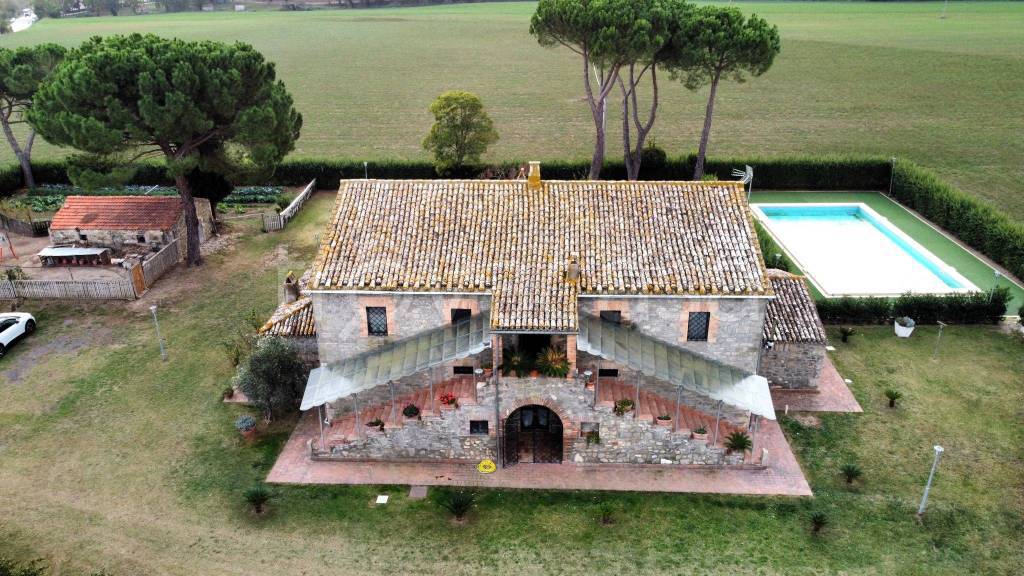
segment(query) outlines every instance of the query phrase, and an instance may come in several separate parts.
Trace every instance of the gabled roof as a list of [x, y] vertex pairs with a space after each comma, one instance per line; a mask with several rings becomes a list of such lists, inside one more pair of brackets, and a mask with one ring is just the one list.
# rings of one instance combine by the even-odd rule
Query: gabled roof
[[290, 337], [316, 337], [316, 327], [313, 313], [312, 300], [308, 297], [303, 297], [293, 302], [280, 305], [265, 324], [257, 332], [262, 335], [268, 335]]
[[[479, 292], [492, 294], [491, 327], [497, 331], [573, 331], [577, 330], [577, 294], [732, 295], [759, 295], [771, 293], [742, 186], [735, 182], [667, 182], [545, 181], [532, 190], [525, 180], [352, 180], [342, 182], [332, 220], [321, 240], [320, 252], [313, 267], [312, 290], [443, 292]], [[581, 267], [578, 282], [569, 282], [565, 274], [574, 255]]]
[[778, 269], [769, 269], [768, 275], [776, 296], [768, 305], [763, 330], [764, 341], [785, 342], [825, 343], [827, 337], [812, 297], [802, 277]]
[[63, 207], [55, 214], [49, 229], [62, 230], [72, 229], [99, 230], [169, 230], [176, 224], [182, 209], [181, 198], [168, 196], [68, 196], [65, 200]]

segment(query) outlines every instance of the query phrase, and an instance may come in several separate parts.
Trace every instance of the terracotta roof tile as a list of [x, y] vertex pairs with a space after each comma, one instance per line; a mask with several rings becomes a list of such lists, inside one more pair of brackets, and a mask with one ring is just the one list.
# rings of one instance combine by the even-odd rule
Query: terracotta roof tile
[[265, 324], [259, 329], [258, 334], [291, 337], [316, 337], [316, 327], [313, 313], [312, 300], [308, 297], [303, 297], [293, 302], [280, 305]]
[[769, 269], [768, 275], [776, 296], [768, 305], [763, 330], [763, 339], [767, 341], [782, 342], [795, 342], [826, 343], [826, 334], [812, 297], [802, 277], [781, 270]]
[[181, 212], [181, 198], [166, 196], [68, 196], [63, 206], [55, 215], [50, 225], [50, 229], [129, 230], [168, 230], [174, 226]]
[[[492, 329], [514, 331], [576, 331], [578, 294], [766, 294], [770, 291], [742, 186], [734, 182], [662, 182], [544, 181], [539, 188], [529, 189], [525, 180], [355, 180], [342, 182], [332, 220], [322, 237], [310, 289], [325, 290], [491, 292]], [[576, 255], [581, 272], [577, 284], [565, 280], [569, 261]]]

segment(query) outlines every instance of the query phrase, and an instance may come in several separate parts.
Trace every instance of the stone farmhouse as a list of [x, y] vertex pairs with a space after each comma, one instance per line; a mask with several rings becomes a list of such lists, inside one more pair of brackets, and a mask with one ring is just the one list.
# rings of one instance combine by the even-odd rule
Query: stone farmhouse
[[[183, 206], [180, 198], [175, 196], [68, 196], [63, 206], [55, 215], [49, 227], [50, 242], [55, 245], [84, 245], [110, 248], [119, 254], [129, 251], [154, 251], [179, 238], [184, 239], [186, 235]], [[213, 235], [214, 220], [209, 200], [196, 197], [195, 204], [200, 225], [200, 243], [204, 242]], [[184, 240], [178, 243], [179, 252], [183, 259], [187, 249]]]
[[[824, 333], [802, 278], [766, 269], [741, 182], [543, 181], [538, 163], [532, 163], [527, 180], [352, 180], [342, 182], [332, 218], [321, 238], [319, 253], [297, 300], [284, 304], [260, 332], [316, 340], [319, 366], [311, 372], [301, 405], [320, 421], [319, 439], [309, 447], [313, 459], [390, 461], [493, 460], [500, 466], [555, 462], [640, 464], [739, 465], [756, 457], [758, 422], [776, 417], [768, 385], [814, 388], [824, 353]], [[736, 431], [753, 437], [753, 452], [728, 453], [725, 438]]]

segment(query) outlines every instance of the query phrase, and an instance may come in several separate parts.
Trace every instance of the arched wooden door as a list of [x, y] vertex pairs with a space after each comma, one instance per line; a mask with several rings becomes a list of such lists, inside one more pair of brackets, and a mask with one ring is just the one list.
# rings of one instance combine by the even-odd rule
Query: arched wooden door
[[535, 405], [528, 405], [515, 410], [506, 420], [504, 426], [504, 465], [508, 466], [518, 463], [561, 463], [563, 455], [563, 425], [557, 414], [545, 406]]

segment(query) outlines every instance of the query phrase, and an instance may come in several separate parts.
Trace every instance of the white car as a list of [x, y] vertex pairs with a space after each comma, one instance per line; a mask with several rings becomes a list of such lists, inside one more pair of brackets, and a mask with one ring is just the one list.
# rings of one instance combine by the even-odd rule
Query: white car
[[0, 359], [4, 356], [9, 348], [19, 339], [25, 336], [32, 334], [36, 328], [36, 322], [33, 316], [27, 313], [0, 313]]

